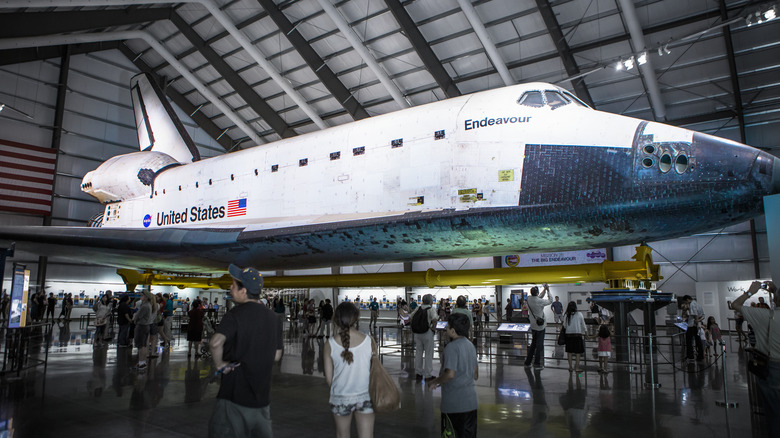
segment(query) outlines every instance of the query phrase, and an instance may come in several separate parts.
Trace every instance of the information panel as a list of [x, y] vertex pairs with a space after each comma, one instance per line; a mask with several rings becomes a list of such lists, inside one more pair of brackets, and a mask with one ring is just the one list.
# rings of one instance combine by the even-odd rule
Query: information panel
[[519, 324], [511, 323], [501, 323], [497, 329], [497, 331], [502, 332], [528, 332], [530, 329], [530, 324], [526, 323], [517, 323]]
[[26, 322], [28, 299], [28, 294], [30, 271], [25, 269], [25, 267], [20, 265], [14, 265], [14, 269], [12, 281], [11, 306], [8, 328], [18, 328], [26, 326]]

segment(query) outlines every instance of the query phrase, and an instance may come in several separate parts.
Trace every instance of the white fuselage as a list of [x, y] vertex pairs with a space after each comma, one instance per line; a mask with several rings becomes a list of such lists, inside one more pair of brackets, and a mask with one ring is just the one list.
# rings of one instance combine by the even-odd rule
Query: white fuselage
[[[164, 170], [154, 180], [153, 193], [109, 203], [105, 210], [103, 226], [130, 228], [185, 227], [239, 227], [251, 230], [379, 217], [414, 211], [510, 206], [518, 205], [526, 144], [571, 145], [621, 149], [630, 147], [639, 121], [571, 104], [552, 109], [548, 107], [535, 108], [518, 104], [518, 98], [527, 90], [555, 90], [548, 84], [531, 83], [487, 91], [392, 113]], [[238, 209], [229, 217], [229, 202], [245, 199], [245, 210]], [[444, 131], [442, 139], [435, 139], [437, 131]], [[393, 140], [402, 140], [402, 145], [393, 146]]]

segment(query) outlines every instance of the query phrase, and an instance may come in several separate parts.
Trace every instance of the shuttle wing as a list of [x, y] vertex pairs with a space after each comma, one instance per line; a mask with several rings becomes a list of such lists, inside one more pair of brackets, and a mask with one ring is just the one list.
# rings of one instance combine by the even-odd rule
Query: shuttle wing
[[[295, 269], [357, 264], [407, 261], [438, 258], [453, 258], [480, 255], [494, 255], [497, 246], [506, 251], [506, 242], [518, 242], [516, 228], [522, 210], [516, 208], [483, 208], [467, 210], [449, 209], [328, 222], [318, 221], [307, 224], [268, 228], [176, 228], [152, 229], [9, 226], [0, 230], [0, 243], [18, 242], [21, 249], [70, 260], [134, 269], [173, 272], [222, 272], [228, 263], [256, 266], [260, 270]], [[513, 252], [549, 249], [549, 239], [529, 234]], [[548, 245], [540, 247], [546, 239]]]
[[[601, 243], [596, 239], [587, 245], [571, 246], [571, 241], [550, 239], [549, 213], [555, 210], [549, 206], [537, 205], [525, 207], [507, 207], [434, 210], [329, 222], [320, 220], [307, 224], [265, 228], [172, 228], [154, 229], [47, 227], [12, 226], [0, 229], [0, 243], [17, 242], [20, 249], [74, 261], [143, 270], [185, 273], [222, 272], [229, 263], [256, 267], [261, 270], [298, 269], [346, 265], [484, 256], [507, 253], [580, 249]], [[633, 243], [637, 237], [629, 233], [604, 233], [598, 237], [625, 244]], [[517, 233], [517, 225], [523, 221], [537, 231]], [[535, 218], [531, 224], [527, 218]]]
[[224, 270], [224, 262], [211, 261], [207, 255], [219, 251], [228, 251], [236, 245], [241, 229], [179, 229], [173, 228], [149, 230], [141, 229], [122, 229], [75, 227], [11, 226], [0, 229], [0, 242], [15, 242], [22, 244], [20, 249], [74, 261], [81, 261], [96, 264], [146, 270], [150, 269], [177, 272], [196, 272]]

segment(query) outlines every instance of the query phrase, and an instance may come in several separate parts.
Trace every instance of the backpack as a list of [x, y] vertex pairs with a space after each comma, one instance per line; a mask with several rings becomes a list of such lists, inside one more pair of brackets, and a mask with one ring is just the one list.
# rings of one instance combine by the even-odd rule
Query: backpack
[[421, 334], [430, 331], [430, 324], [428, 318], [428, 308], [424, 308], [420, 307], [414, 315], [412, 319], [411, 326], [413, 333]]

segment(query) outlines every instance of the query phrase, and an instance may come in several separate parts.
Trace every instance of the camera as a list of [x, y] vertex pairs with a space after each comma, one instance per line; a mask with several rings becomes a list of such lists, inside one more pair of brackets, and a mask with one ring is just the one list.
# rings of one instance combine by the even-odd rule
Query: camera
[[768, 283], [766, 282], [762, 282], [760, 286], [760, 289], [764, 290], [768, 290]]

